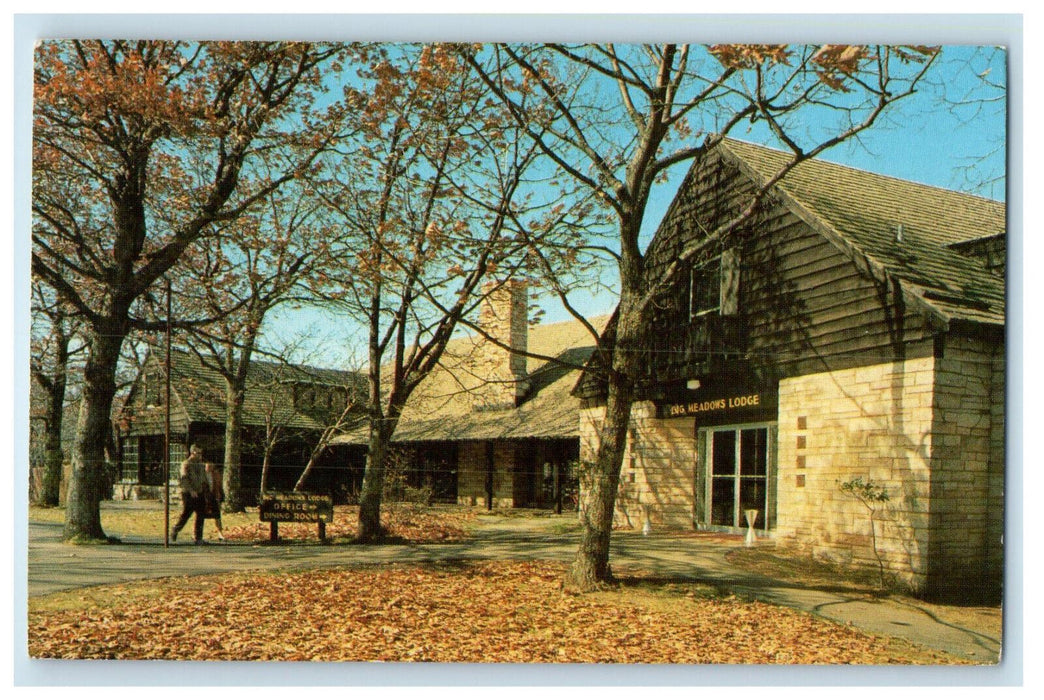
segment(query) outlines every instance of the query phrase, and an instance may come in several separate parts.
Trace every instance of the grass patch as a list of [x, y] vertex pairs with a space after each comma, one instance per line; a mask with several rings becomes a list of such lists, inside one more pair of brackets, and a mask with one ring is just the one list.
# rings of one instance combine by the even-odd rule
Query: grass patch
[[556, 535], [561, 535], [574, 534], [581, 531], [581, 523], [575, 519], [569, 519], [553, 523], [550, 529], [551, 534]]
[[763, 545], [758, 547], [735, 548], [725, 554], [727, 561], [748, 571], [767, 577], [795, 583], [800, 583], [808, 587], [827, 588], [831, 590], [847, 590], [868, 594], [880, 594], [878, 574], [875, 570], [854, 568], [817, 560], [803, 554]]

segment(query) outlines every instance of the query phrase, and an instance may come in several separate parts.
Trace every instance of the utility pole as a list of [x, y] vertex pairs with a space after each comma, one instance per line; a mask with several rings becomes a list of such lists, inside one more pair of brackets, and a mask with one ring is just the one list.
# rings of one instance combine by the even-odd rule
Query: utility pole
[[170, 516], [170, 487], [171, 465], [170, 461], [171, 447], [171, 340], [172, 330], [171, 326], [172, 302], [171, 282], [169, 276], [166, 279], [166, 336], [165, 359], [165, 435], [164, 439], [165, 465], [165, 495], [164, 546], [169, 548]]

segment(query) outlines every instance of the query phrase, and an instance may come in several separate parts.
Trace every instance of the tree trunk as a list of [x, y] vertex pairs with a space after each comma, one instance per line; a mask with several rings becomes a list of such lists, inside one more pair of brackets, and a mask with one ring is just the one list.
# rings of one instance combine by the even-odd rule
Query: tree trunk
[[64, 460], [64, 455], [60, 441], [60, 434], [57, 440], [50, 433], [47, 438], [44, 461], [44, 470], [39, 501], [42, 506], [54, 507], [60, 505], [60, 495], [62, 472]]
[[589, 494], [580, 515], [582, 530], [580, 545], [567, 575], [567, 581], [570, 586], [581, 591], [594, 590], [613, 579], [609, 559], [610, 536], [634, 395], [634, 384], [638, 368], [638, 342], [641, 338], [641, 317], [631, 301], [637, 297], [632, 286], [626, 282], [642, 279], [637, 269], [623, 270], [622, 288], [615, 342], [612, 354], [612, 367], [608, 374], [605, 416], [599, 431], [598, 449], [594, 463], [588, 466]]
[[59, 505], [64, 457], [62, 446], [62, 436], [69, 356], [70, 337], [66, 333], [64, 327], [64, 316], [59, 312], [52, 316], [52, 331], [50, 337], [54, 352], [52, 374], [44, 374], [42, 367], [34, 370], [34, 377], [38, 385], [46, 391], [46, 401], [44, 421], [44, 470], [40, 491], [36, 495], [37, 503], [44, 506], [54, 507]]
[[271, 453], [272, 451], [270, 446], [266, 445], [263, 457], [260, 484], [260, 493], [263, 494], [267, 489], [268, 477], [271, 459]]
[[63, 425], [63, 412], [66, 388], [66, 368], [63, 361], [57, 368], [52, 379], [48, 398], [46, 430], [44, 471], [40, 499], [42, 505], [54, 507], [59, 505], [62, 474], [64, 458], [61, 440]]
[[242, 485], [242, 458], [242, 434], [244, 391], [230, 384], [227, 388], [223, 487], [225, 493], [224, 512], [243, 512], [245, 508], [245, 500]]
[[72, 468], [68, 488], [64, 534], [65, 540], [84, 539], [96, 540], [107, 538], [101, 526], [100, 505], [103, 482], [106, 476], [105, 448], [112, 431], [110, 420], [113, 398], [115, 394], [115, 375], [119, 354], [126, 332], [118, 323], [106, 323], [94, 328], [84, 375], [84, 386], [72, 459]]
[[371, 542], [379, 540], [385, 534], [380, 521], [380, 510], [382, 502], [386, 459], [395, 423], [394, 419], [389, 427], [387, 419], [383, 420], [378, 419], [375, 426], [371, 423], [369, 445], [360, 497], [359, 530], [357, 539], [362, 542]]
[[568, 573], [568, 581], [571, 586], [581, 591], [593, 590], [612, 579], [609, 557], [610, 540], [615, 504], [631, 412], [632, 400], [631, 379], [614, 374], [609, 383], [605, 417], [599, 432], [599, 447], [594, 464], [589, 465], [589, 492], [581, 512], [582, 534], [577, 553]]

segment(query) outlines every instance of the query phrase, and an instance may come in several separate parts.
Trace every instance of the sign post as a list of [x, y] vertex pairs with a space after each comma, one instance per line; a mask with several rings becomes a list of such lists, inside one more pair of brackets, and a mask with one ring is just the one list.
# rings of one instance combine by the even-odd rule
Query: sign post
[[333, 506], [332, 497], [327, 495], [299, 492], [282, 492], [270, 491], [262, 494], [259, 515], [261, 522], [270, 522], [270, 540], [274, 542], [279, 540], [278, 529], [278, 522], [317, 522], [320, 542], [326, 540], [326, 523], [333, 521]]

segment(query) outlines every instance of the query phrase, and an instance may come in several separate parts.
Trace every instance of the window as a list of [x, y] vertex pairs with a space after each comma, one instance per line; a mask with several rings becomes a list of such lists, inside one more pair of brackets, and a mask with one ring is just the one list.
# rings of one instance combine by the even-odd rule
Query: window
[[138, 482], [138, 465], [139, 461], [138, 448], [138, 438], [134, 437], [122, 439], [121, 460], [121, 481], [134, 482]]
[[738, 315], [739, 309], [740, 260], [738, 248], [733, 248], [697, 267], [693, 267], [690, 274], [689, 297], [689, 321], [704, 315], [715, 313], [725, 316]]
[[700, 316], [716, 312], [720, 309], [720, 258], [716, 258], [699, 268], [692, 268], [690, 276], [689, 313], [690, 320]]
[[166, 466], [163, 453], [164, 441], [164, 435], [151, 435], [139, 437], [139, 452], [140, 458], [138, 476], [138, 482], [144, 485], [163, 485], [163, 477]]
[[[188, 456], [186, 445], [183, 441], [183, 436], [176, 440], [172, 439], [170, 446], [169, 470], [168, 479], [173, 482], [177, 482], [180, 476], [180, 465]], [[208, 461], [214, 461], [213, 459]]]
[[294, 397], [294, 407], [298, 410], [314, 410], [317, 406], [316, 400], [317, 396], [317, 391], [315, 386], [310, 384], [296, 384], [293, 391]]

